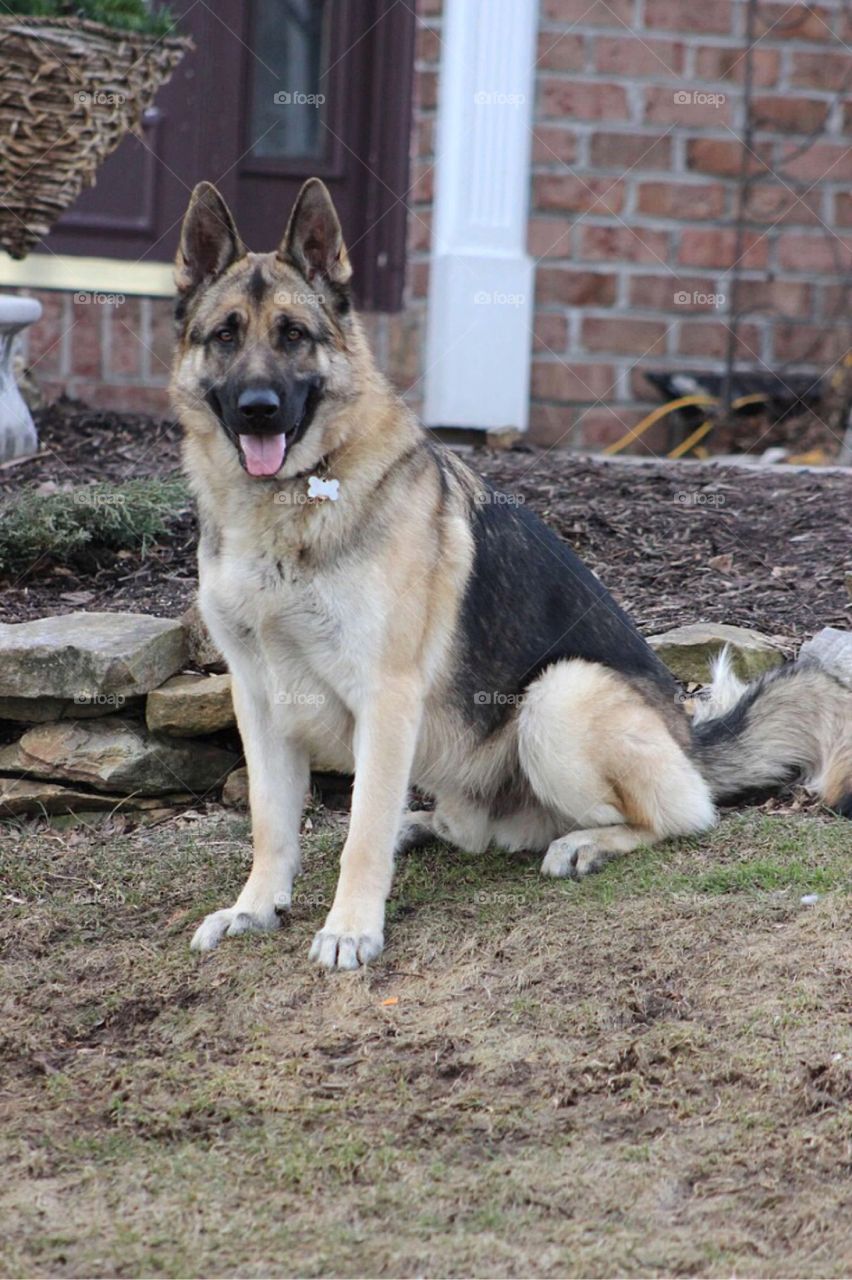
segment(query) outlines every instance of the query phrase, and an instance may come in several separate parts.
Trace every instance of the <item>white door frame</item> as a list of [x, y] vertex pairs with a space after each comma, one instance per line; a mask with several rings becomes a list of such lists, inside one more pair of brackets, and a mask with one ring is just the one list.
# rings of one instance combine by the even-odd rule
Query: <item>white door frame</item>
[[445, 0], [440, 71], [432, 254], [428, 300], [424, 420], [429, 426], [527, 429], [533, 313], [534, 264], [526, 249], [528, 220], [538, 0]]

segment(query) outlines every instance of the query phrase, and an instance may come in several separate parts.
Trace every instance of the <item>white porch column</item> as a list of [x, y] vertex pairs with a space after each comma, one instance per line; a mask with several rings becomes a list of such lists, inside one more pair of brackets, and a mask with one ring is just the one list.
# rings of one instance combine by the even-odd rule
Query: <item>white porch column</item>
[[538, 0], [446, 0], [443, 19], [436, 155], [436, 188], [427, 327], [424, 420], [431, 426], [527, 429], [534, 271], [526, 250]]

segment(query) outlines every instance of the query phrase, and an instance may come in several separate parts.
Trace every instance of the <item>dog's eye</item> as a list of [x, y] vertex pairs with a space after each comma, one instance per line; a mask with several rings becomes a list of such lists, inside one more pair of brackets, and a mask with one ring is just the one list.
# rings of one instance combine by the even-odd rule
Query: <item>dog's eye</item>
[[224, 345], [231, 344], [234, 340], [234, 331], [228, 327], [222, 327], [216, 331], [214, 336], [218, 342]]
[[299, 326], [291, 325], [286, 329], [285, 334], [288, 342], [294, 343], [300, 341], [304, 335], [304, 331]]

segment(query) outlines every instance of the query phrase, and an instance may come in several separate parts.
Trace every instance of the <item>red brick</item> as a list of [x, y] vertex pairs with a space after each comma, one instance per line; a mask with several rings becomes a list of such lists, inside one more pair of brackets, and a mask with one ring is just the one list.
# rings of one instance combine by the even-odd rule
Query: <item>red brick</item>
[[[728, 46], [705, 46], [697, 50], [695, 65], [697, 77], [702, 80], [718, 81], [742, 84], [745, 78], [746, 62], [745, 49], [741, 47], [732, 48]], [[779, 76], [781, 56], [778, 50], [755, 47], [752, 54], [752, 82], [755, 87], [762, 88], [775, 87]]]
[[849, 306], [849, 289], [846, 283], [838, 284], [825, 284], [820, 287], [820, 299], [817, 315], [835, 322], [838, 318], [845, 320]]
[[659, 355], [665, 351], [667, 326], [659, 321], [613, 316], [600, 318], [586, 316], [583, 321], [582, 336], [583, 345], [586, 350], [636, 355]]
[[[681, 355], [721, 360], [726, 357], [730, 332], [727, 324], [722, 321], [695, 321], [681, 323], [678, 350]], [[737, 330], [736, 357], [742, 359], [753, 359], [760, 357], [760, 332], [756, 325], [740, 324]]]
[[748, 191], [745, 205], [747, 217], [750, 222], [772, 225], [818, 225], [822, 222], [821, 213], [821, 194], [818, 190], [800, 193], [783, 184], [765, 183], [755, 183]]
[[564, 218], [542, 218], [532, 217], [528, 224], [528, 250], [535, 258], [568, 258], [571, 254], [570, 232], [573, 224]]
[[41, 319], [27, 330], [27, 365], [32, 369], [37, 382], [62, 374], [63, 335], [69, 324], [65, 311], [66, 295], [60, 292], [42, 292], [34, 294], [42, 304], [43, 312]]
[[[716, 309], [716, 303], [707, 300], [720, 292], [720, 286], [714, 277], [696, 277], [667, 274], [634, 276], [630, 280], [630, 304], [635, 307], [661, 311], [671, 315]], [[678, 295], [689, 294], [689, 303], [678, 302]]]
[[823, 50], [818, 53], [793, 52], [791, 69], [789, 75], [789, 83], [793, 86], [834, 92], [846, 86], [849, 73], [849, 60], [848, 53], [833, 53]]
[[542, 0], [540, 15], [540, 21], [568, 26], [595, 27], [632, 27], [635, 15], [635, 0]]
[[809, 3], [789, 5], [782, 0], [779, 4], [762, 3], [757, 6], [757, 19], [756, 38], [764, 42], [789, 40], [826, 42], [832, 39], [831, 11]]
[[541, 117], [568, 117], [582, 120], [629, 119], [629, 107], [625, 87], [607, 82], [585, 83], [547, 78], [541, 81], [540, 104]]
[[537, 399], [573, 403], [583, 403], [613, 397], [617, 376], [613, 365], [580, 363], [573, 359], [567, 362], [534, 360], [532, 366], [532, 394]]
[[569, 174], [537, 174], [533, 180], [533, 204], [536, 209], [550, 211], [562, 211], [572, 213], [591, 213], [602, 216], [621, 213], [624, 202], [624, 184], [613, 178], [585, 178]]
[[424, 298], [428, 295], [430, 266], [428, 261], [410, 263], [408, 274], [408, 291], [412, 299]]
[[436, 70], [425, 70], [417, 69], [414, 75], [414, 91], [413, 95], [415, 106], [425, 110], [433, 109], [437, 106], [438, 74]]
[[777, 321], [774, 326], [773, 339], [773, 354], [778, 361], [792, 361], [804, 363], [816, 363], [826, 366], [834, 364], [844, 353], [849, 345], [843, 333], [839, 333], [835, 325], [818, 326], [786, 321]]
[[801, 144], [787, 144], [783, 146], [779, 167], [782, 177], [813, 182], [829, 181], [842, 182], [852, 180], [852, 149], [846, 144], [816, 143], [799, 155]]
[[[102, 348], [101, 327], [104, 304], [94, 301], [95, 294], [81, 292], [72, 302], [71, 321], [71, 375], [86, 377], [102, 377]], [[90, 299], [85, 302], [76, 300], [77, 297]]]
[[676, 219], [710, 219], [720, 217], [725, 211], [727, 200], [727, 191], [723, 183], [707, 184], [691, 184], [672, 182], [651, 182], [638, 184], [638, 209], [640, 213]]
[[577, 158], [577, 137], [573, 131], [565, 127], [536, 123], [533, 129], [533, 165], [573, 165]]
[[537, 352], [548, 351], [558, 355], [566, 351], [568, 331], [566, 318], [562, 315], [546, 312], [537, 312], [534, 317], [533, 330], [533, 350]]
[[788, 270], [834, 274], [839, 270], [848, 270], [852, 262], [852, 239], [845, 240], [826, 234], [807, 235], [794, 232], [784, 232], [777, 240], [777, 259], [781, 268]]
[[419, 25], [416, 34], [416, 51], [415, 56], [418, 62], [427, 63], [436, 63], [440, 62], [441, 46], [441, 37], [439, 32], [432, 27], [424, 25]]
[[[682, 265], [726, 270], [733, 266], [736, 253], [736, 238], [734, 230], [689, 228], [681, 231], [679, 260]], [[744, 248], [739, 265], [744, 269], [762, 269], [767, 265], [768, 241], [766, 237], [761, 238], [753, 233], [748, 233], [744, 239]]]
[[413, 203], [432, 203], [434, 195], [434, 177], [435, 167], [433, 163], [421, 161], [412, 165], [408, 195], [409, 200]]
[[653, 263], [664, 263], [668, 260], [670, 240], [668, 232], [621, 226], [581, 226], [580, 230], [580, 258], [589, 261]]
[[596, 305], [601, 306], [611, 305], [615, 300], [616, 279], [614, 275], [588, 271], [539, 266], [536, 275], [536, 301], [540, 304], [560, 304], [568, 306]]
[[782, 315], [805, 317], [810, 313], [813, 303], [813, 290], [809, 283], [776, 279], [771, 281], [765, 280], [740, 280], [737, 287], [736, 299], [737, 311], [741, 314], [745, 312], [770, 312]]
[[729, 0], [712, 0], [712, 3], [697, 4], [692, 0], [647, 0], [645, 12], [645, 28], [650, 29], [656, 28], [681, 32], [688, 32], [692, 35], [708, 33], [732, 34], [732, 7]]
[[564, 405], [544, 404], [533, 403], [530, 408], [529, 438], [532, 443], [544, 448], [572, 448], [576, 411]]
[[[698, 172], [738, 177], [741, 171], [742, 161], [745, 152], [743, 147], [738, 141], [707, 138], [698, 138], [687, 141], [687, 168]], [[770, 166], [772, 153], [771, 143], [758, 143], [753, 145], [748, 154], [749, 172], [753, 174], [762, 171]]]
[[643, 171], [668, 170], [671, 163], [671, 140], [664, 136], [643, 135], [634, 133], [596, 133], [591, 138], [591, 165], [596, 168], [614, 168], [620, 171], [637, 166]]
[[837, 192], [834, 197], [834, 223], [839, 226], [846, 227], [852, 226], [852, 193], [846, 192]]
[[644, 122], [651, 124], [672, 124], [687, 128], [693, 128], [709, 125], [721, 129], [732, 126], [732, 102], [729, 94], [713, 90], [684, 90], [671, 86], [667, 87], [653, 86], [645, 90]]
[[682, 73], [684, 61], [684, 45], [675, 41], [647, 39], [639, 40], [632, 33], [623, 37], [599, 35], [594, 39], [594, 59], [596, 70], [600, 73], [633, 78], [648, 76], [659, 78], [665, 76], [678, 76]]
[[436, 118], [432, 116], [426, 117], [420, 115], [416, 121], [414, 133], [414, 155], [419, 158], [426, 158], [434, 155], [435, 145], [435, 132]]
[[782, 132], [802, 135], [811, 133], [825, 126], [830, 104], [820, 100], [786, 95], [775, 97], [764, 96], [753, 99], [752, 113], [755, 128], [762, 131]]
[[424, 211], [410, 217], [408, 242], [411, 252], [429, 252], [431, 245], [432, 223], [432, 215], [430, 211]]
[[582, 71], [585, 66], [585, 38], [581, 35], [564, 32], [540, 31], [538, 35], [537, 58], [537, 67], [545, 70], [568, 71]]

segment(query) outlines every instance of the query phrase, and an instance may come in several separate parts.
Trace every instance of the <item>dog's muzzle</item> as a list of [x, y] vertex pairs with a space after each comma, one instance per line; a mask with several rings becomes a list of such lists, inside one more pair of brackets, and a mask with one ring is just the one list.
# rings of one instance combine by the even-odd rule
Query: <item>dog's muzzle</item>
[[237, 393], [211, 391], [206, 398], [227, 434], [238, 450], [241, 464], [248, 474], [257, 477], [272, 477], [280, 471], [288, 452], [309, 427], [323, 392], [323, 381], [317, 375], [296, 380], [286, 388], [267, 386], [245, 387]]

